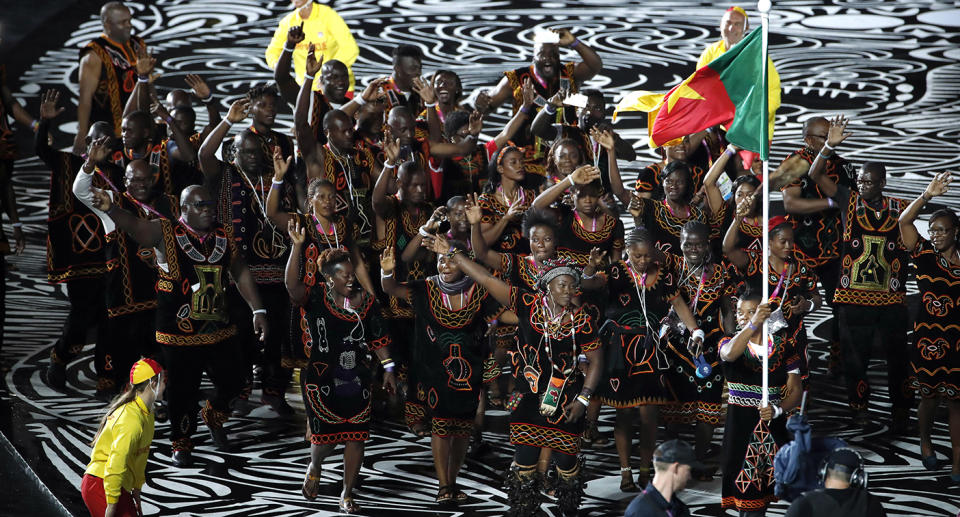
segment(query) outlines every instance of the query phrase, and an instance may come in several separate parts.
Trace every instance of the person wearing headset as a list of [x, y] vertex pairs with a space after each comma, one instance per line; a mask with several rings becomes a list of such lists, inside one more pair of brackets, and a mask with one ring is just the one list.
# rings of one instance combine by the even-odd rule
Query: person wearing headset
[[859, 453], [849, 448], [841, 447], [832, 451], [821, 468], [820, 477], [823, 484], [823, 488], [808, 492], [792, 502], [785, 517], [800, 517], [820, 515], [842, 515], [846, 517], [886, 516], [879, 497], [869, 493], [867, 489], [868, 476], [862, 458]]

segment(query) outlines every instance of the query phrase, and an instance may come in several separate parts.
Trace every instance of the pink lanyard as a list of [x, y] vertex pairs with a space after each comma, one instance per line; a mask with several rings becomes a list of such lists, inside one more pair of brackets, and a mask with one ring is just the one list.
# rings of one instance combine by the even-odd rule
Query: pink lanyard
[[[575, 211], [574, 213], [576, 221], [577, 221], [582, 228], [586, 229], [582, 219], [578, 212]], [[594, 217], [592, 221], [592, 226], [590, 231], [592, 232], [596, 232], [597, 219], [599, 218], [595, 217]]]
[[[324, 239], [329, 247], [333, 247], [330, 242], [327, 236], [328, 232], [323, 229], [322, 225], [319, 220], [315, 215], [311, 214], [311, 216], [316, 224], [316, 228], [319, 233], [323, 235]], [[340, 248], [336, 226], [335, 222], [331, 222], [330, 233], [332, 233], [335, 239], [335, 247]]]
[[[663, 204], [667, 209], [669, 211], [670, 215], [676, 217], [676, 216], [672, 208], [669, 204], [666, 199], [663, 199]], [[690, 209], [689, 204], [686, 208], [686, 218], [690, 218]]]
[[788, 264], [785, 264], [784, 268], [780, 275], [778, 283], [775, 289], [770, 298], [773, 299], [777, 297], [784, 283], [789, 266]]
[[[140, 208], [149, 213], [156, 215], [157, 217], [165, 219], [166, 217], [150, 206], [137, 200], [125, 190], [122, 195]], [[115, 185], [98, 167], [96, 170], [97, 174], [104, 180], [111, 189], [119, 194], [121, 194], [121, 192]]]
[[179, 221], [186, 229], [192, 233], [199, 239], [200, 239], [201, 243], [205, 243], [206, 239], [212, 234], [208, 233], [201, 237], [199, 232], [198, 232], [188, 224], [185, 220], [183, 216], [179, 217]]
[[[518, 196], [515, 202], [519, 202], [522, 205], [525, 201], [525, 193], [522, 187], [517, 186]], [[497, 190], [501, 195], [502, 198], [507, 201], [506, 205], [508, 208], [512, 204], [507, 197], [503, 190], [502, 184], [498, 186]]]

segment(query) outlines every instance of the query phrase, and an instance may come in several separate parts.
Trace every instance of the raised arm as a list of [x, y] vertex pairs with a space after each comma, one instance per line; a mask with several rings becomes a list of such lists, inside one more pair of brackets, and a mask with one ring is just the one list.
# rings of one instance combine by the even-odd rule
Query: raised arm
[[401, 260], [405, 263], [409, 264], [415, 260], [420, 249], [424, 233], [435, 233], [439, 228], [440, 223], [443, 217], [446, 213], [446, 205], [441, 205], [435, 209], [428, 220], [405, 246], [401, 253]]
[[834, 149], [847, 138], [853, 134], [845, 131], [848, 121], [844, 116], [840, 115], [831, 120], [827, 139], [824, 146], [812, 164], [808, 173], [809, 177], [815, 182], [823, 194], [828, 197], [834, 197], [838, 190], [838, 184], [822, 173], [825, 169], [828, 158], [834, 154]]
[[401, 299], [410, 300], [413, 291], [406, 285], [397, 282], [394, 276], [396, 261], [396, 251], [394, 247], [388, 246], [383, 251], [380, 258], [381, 272], [381, 286], [384, 292], [389, 295]]
[[82, 155], [85, 147], [84, 142], [90, 127], [90, 118], [92, 106], [92, 98], [99, 84], [102, 66], [102, 62], [95, 52], [87, 51], [80, 61], [78, 102], [77, 113], [77, 132], [72, 151], [76, 155]]
[[285, 175], [289, 169], [293, 156], [289, 156], [285, 161], [278, 145], [273, 151], [274, 175], [271, 184], [266, 203], [266, 208], [267, 216], [277, 228], [289, 227], [291, 219], [288, 213], [282, 210], [280, 206], [282, 193], [282, 188]]
[[462, 253], [456, 250], [452, 251], [446, 239], [439, 235], [424, 238], [424, 246], [438, 254], [445, 254], [448, 258], [453, 260], [464, 274], [472, 278], [483, 287], [502, 305], [511, 309], [511, 287], [506, 283], [490, 274], [487, 269], [477, 264], [468, 258]]
[[299, 222], [292, 219], [288, 219], [286, 226], [288, 234], [290, 237], [291, 249], [285, 269], [285, 283], [290, 299], [294, 306], [303, 306], [307, 300], [307, 290], [305, 285], [300, 277], [300, 264], [302, 251], [306, 238], [306, 229], [299, 226]]
[[745, 271], [749, 262], [749, 256], [738, 246], [739, 238], [739, 227], [744, 218], [751, 210], [756, 199], [756, 195], [751, 195], [741, 201], [737, 206], [733, 220], [726, 232], [722, 244], [722, 250], [728, 261], [741, 271]]
[[600, 179], [600, 170], [592, 165], [582, 165], [575, 170], [564, 180], [553, 185], [535, 198], [532, 204], [532, 208], [544, 209], [549, 208], [554, 202], [562, 197], [566, 189], [574, 185], [584, 185], [596, 180]]
[[926, 188], [923, 193], [908, 206], [901, 214], [899, 218], [899, 224], [901, 236], [904, 246], [909, 251], [913, 251], [916, 247], [920, 237], [914, 223], [924, 205], [937, 196], [942, 195], [948, 191], [949, 186], [951, 179], [951, 172], [944, 171], [936, 175]]
[[707, 206], [712, 217], [717, 215], [722, 209], [724, 202], [723, 196], [717, 184], [720, 175], [724, 173], [725, 168], [730, 159], [738, 150], [733, 144], [729, 144], [726, 149], [713, 163], [704, 178], [703, 183], [705, 189]]
[[512, 90], [508, 77], [503, 76], [490, 94], [485, 91], [479, 92], [476, 96], [475, 108], [485, 114], [495, 110], [512, 97]]
[[630, 190], [625, 188], [621, 177], [617, 160], [618, 151], [615, 134], [610, 130], [602, 130], [596, 127], [590, 130], [591, 137], [603, 147], [607, 152], [608, 176], [612, 194], [618, 198], [623, 204], [630, 204]]
[[482, 211], [477, 202], [477, 194], [467, 194], [465, 197], [466, 211], [466, 216], [471, 229], [471, 245], [474, 255], [479, 262], [497, 270], [501, 267], [502, 254], [490, 249], [484, 238], [482, 228], [480, 223], [482, 219]]
[[[297, 26], [291, 26], [287, 31], [285, 44], [277, 59], [273, 77], [279, 89], [282, 99], [288, 104], [295, 104], [297, 100], [298, 87], [291, 73], [292, 55], [297, 45], [302, 42], [305, 38], [303, 31], [303, 23]], [[269, 54], [271, 49], [267, 49]], [[312, 80], [310, 86], [312, 89]]]
[[384, 136], [384, 144], [383, 149], [386, 159], [377, 180], [371, 197], [372, 207], [377, 216], [382, 218], [386, 217], [389, 206], [387, 199], [388, 195], [388, 189], [392, 179], [394, 179], [400, 147], [399, 139], [394, 139], [388, 130]]
[[208, 123], [200, 132], [201, 143], [221, 120], [221, 116], [219, 112], [218, 105], [215, 101], [212, 91], [205, 81], [199, 75], [193, 74], [186, 74], [185, 81], [192, 90], [195, 97], [203, 103], [206, 109], [208, 117]]
[[200, 146], [198, 157], [200, 169], [204, 176], [206, 185], [213, 185], [218, 180], [221, 172], [219, 162], [216, 157], [216, 153], [233, 124], [243, 121], [246, 117], [251, 101], [245, 97], [233, 102], [226, 117], [207, 137]]
[[[557, 110], [563, 106], [563, 102], [569, 93], [564, 89], [560, 89], [557, 93], [550, 97], [543, 109], [538, 112], [531, 123], [530, 128], [531, 134], [548, 141], [553, 141], [557, 139], [561, 136], [560, 132], [554, 124], [556, 117]], [[536, 92], [531, 81], [527, 78], [523, 84], [524, 108], [532, 113], [535, 108], [534, 104], [536, 97]], [[528, 109], [527, 102], [528, 94], [530, 97], [530, 103]]]
[[493, 139], [497, 151], [505, 146], [522, 129], [524, 124], [530, 119], [534, 110], [535, 94], [531, 84], [530, 91], [533, 95], [528, 94], [528, 89], [524, 87], [523, 106], [512, 117], [498, 134]]
[[320, 70], [322, 65], [315, 57], [315, 46], [311, 44], [307, 57], [305, 75], [303, 83], [296, 98], [294, 114], [294, 123], [295, 135], [304, 160], [307, 166], [307, 175], [308, 181], [323, 176], [322, 165], [323, 157], [321, 148], [318, 144], [317, 140], [309, 121], [309, 114], [311, 103], [313, 78]]
[[443, 125], [437, 113], [437, 100], [436, 91], [433, 85], [434, 81], [434, 76], [428, 82], [419, 77], [415, 77], [412, 82], [412, 89], [421, 99], [425, 107], [428, 129], [428, 137], [432, 147], [434, 142], [439, 142], [443, 141]]
[[[162, 244], [162, 235], [161, 224], [159, 220], [145, 220], [113, 204], [110, 194], [101, 190], [93, 190], [93, 196], [92, 207], [109, 216], [119, 230], [123, 231], [129, 235], [143, 247], [153, 248], [158, 247]], [[93, 170], [86, 163], [84, 170]]]
[[56, 151], [50, 146], [49, 139], [49, 130], [50, 122], [64, 112], [65, 108], [61, 107], [57, 107], [60, 95], [58, 90], [49, 89], [41, 96], [41, 100], [39, 123], [35, 137], [35, 151], [38, 157], [51, 167], [56, 159]]
[[602, 71], [603, 66], [602, 61], [598, 54], [590, 47], [586, 44], [575, 38], [569, 30], [565, 29], [553, 31], [559, 33], [560, 38], [558, 44], [564, 47], [573, 48], [581, 57], [582, 61], [576, 64], [574, 71], [574, 79], [580, 84], [592, 78]]
[[[475, 110], [470, 115], [468, 128], [469, 134], [458, 143], [452, 143], [443, 141], [435, 142], [430, 142], [430, 155], [434, 158], [444, 158], [456, 156], [462, 156], [471, 154], [476, 149], [479, 135], [482, 129], [482, 114]], [[428, 112], [435, 112], [435, 108], [428, 108]]]
[[719, 354], [721, 359], [726, 362], [732, 362], [738, 359], [746, 349], [750, 339], [761, 327], [770, 316], [771, 310], [769, 303], [764, 303], [757, 306], [756, 310], [748, 326], [739, 331], [732, 339], [722, 346]]
[[341, 110], [352, 118], [354, 118], [356, 113], [363, 104], [379, 100], [385, 97], [385, 93], [381, 89], [382, 85], [389, 81], [389, 77], [380, 77], [370, 82], [359, 95], [354, 95], [353, 99], [341, 106]]
[[185, 163], [195, 163], [197, 160], [197, 152], [188, 135], [184, 133], [179, 124], [177, 124], [164, 106], [160, 102], [156, 102], [151, 105], [151, 112], [165, 121], [171, 133], [176, 146], [175, 152], [169, 153], [172, 159]]
[[127, 116], [134, 111], [139, 111], [150, 112], [151, 94], [151, 76], [155, 70], [156, 59], [148, 53], [146, 48], [141, 46], [138, 50], [135, 68], [138, 78], [124, 108], [123, 117]]

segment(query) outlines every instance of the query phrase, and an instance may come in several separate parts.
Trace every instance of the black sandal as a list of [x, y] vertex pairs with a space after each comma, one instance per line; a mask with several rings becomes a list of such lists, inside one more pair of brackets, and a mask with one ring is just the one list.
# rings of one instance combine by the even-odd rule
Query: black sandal
[[452, 494], [452, 498], [455, 503], [459, 503], [466, 502], [468, 498], [467, 494], [460, 490], [457, 484], [453, 484], [450, 488]]
[[439, 487], [438, 493], [435, 501], [439, 504], [447, 504], [452, 502], [454, 497], [453, 490], [453, 486], [449, 485]]

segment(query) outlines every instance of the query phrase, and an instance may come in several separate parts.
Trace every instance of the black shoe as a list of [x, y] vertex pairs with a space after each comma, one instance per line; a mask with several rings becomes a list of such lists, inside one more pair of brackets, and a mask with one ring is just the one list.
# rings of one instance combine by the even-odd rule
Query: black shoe
[[51, 361], [46, 370], [47, 383], [52, 387], [59, 390], [63, 390], [65, 387], [65, 381], [66, 373], [64, 364], [53, 361]]
[[172, 459], [175, 466], [180, 467], [189, 467], [192, 463], [192, 453], [188, 450], [175, 450], [172, 454]]
[[231, 446], [229, 439], [225, 430], [222, 425], [214, 426], [208, 425], [209, 433], [216, 448], [221, 451], [229, 451]]
[[264, 394], [261, 400], [263, 403], [268, 405], [281, 416], [291, 416], [295, 414], [294, 409], [290, 406], [282, 395]]

